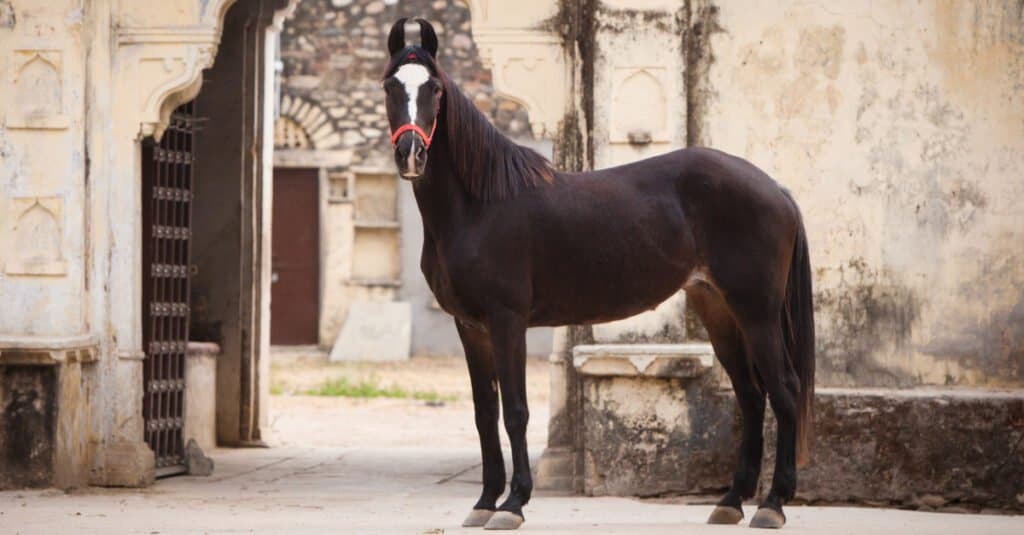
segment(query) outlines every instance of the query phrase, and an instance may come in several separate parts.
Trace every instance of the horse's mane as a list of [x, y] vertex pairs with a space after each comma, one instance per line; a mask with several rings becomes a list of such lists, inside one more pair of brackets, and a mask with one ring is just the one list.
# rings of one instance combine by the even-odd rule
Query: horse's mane
[[444, 134], [456, 176], [468, 193], [475, 198], [488, 201], [512, 198], [527, 190], [554, 182], [554, 169], [549, 161], [532, 149], [518, 145], [500, 132], [474, 104], [439, 66], [435, 60], [419, 47], [410, 47], [395, 55], [390, 62], [386, 71], [389, 77], [405, 62], [410, 54], [416, 57], [415, 61], [424, 64], [441, 79], [444, 89], [441, 117], [445, 123], [438, 127]]

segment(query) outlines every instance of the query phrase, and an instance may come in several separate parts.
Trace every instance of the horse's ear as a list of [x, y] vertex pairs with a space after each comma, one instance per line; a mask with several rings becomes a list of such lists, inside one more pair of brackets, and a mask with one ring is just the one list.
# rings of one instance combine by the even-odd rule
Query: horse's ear
[[404, 27], [408, 19], [406, 18], [401, 18], [393, 25], [389, 33], [388, 44], [389, 55], [393, 56], [398, 52], [405, 48], [405, 32]]
[[431, 56], [436, 58], [438, 47], [438, 38], [432, 25], [427, 21], [421, 18], [417, 18], [416, 21], [419, 25], [420, 29], [421, 45]]

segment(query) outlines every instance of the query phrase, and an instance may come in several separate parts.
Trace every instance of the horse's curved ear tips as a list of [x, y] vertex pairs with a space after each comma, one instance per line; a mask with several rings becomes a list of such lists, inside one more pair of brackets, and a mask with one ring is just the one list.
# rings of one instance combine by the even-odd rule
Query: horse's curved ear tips
[[432, 57], [436, 58], [438, 47], [438, 39], [435, 30], [430, 22], [422, 18], [416, 18], [415, 20], [418, 24], [420, 28], [421, 45], [430, 55]]
[[405, 48], [405, 32], [404, 27], [408, 20], [408, 18], [401, 18], [392, 26], [388, 36], [388, 48], [390, 56], [394, 56], [399, 51]]

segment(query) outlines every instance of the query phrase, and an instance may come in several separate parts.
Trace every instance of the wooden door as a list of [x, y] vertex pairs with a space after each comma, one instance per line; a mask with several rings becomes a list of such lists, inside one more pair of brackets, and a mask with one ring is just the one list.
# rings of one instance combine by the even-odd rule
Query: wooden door
[[271, 323], [271, 343], [275, 345], [305, 345], [318, 343], [319, 283], [319, 176], [318, 169], [275, 168], [272, 230]]

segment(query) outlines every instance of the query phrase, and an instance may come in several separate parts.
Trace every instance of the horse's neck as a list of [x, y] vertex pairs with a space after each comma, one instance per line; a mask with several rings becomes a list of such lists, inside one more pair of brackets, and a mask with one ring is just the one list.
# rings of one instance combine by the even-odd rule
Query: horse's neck
[[424, 229], [435, 241], [446, 242], [453, 238], [464, 225], [467, 217], [471, 201], [457, 178], [453, 167], [444, 151], [446, 147], [437, 146], [428, 157], [427, 167], [423, 176], [414, 183], [414, 192], [424, 225]]

